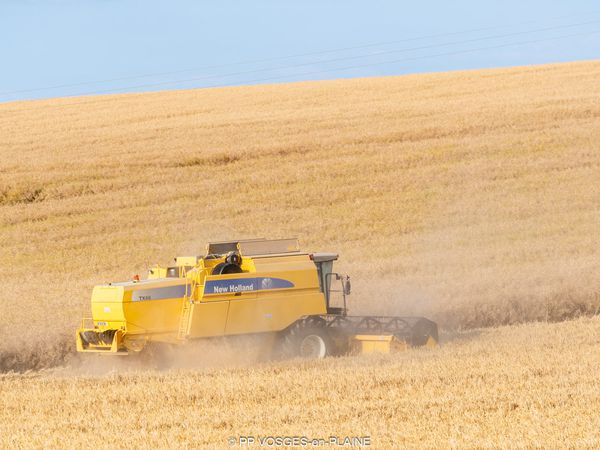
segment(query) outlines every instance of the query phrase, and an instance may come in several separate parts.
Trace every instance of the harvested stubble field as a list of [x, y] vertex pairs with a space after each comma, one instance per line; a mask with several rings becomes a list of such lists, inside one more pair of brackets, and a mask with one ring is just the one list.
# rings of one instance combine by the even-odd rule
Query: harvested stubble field
[[[11, 103], [0, 105], [0, 369], [6, 371], [81, 364], [73, 359], [73, 330], [89, 307], [90, 287], [99, 282], [127, 278], [177, 254], [201, 254], [204, 241], [235, 237], [300, 237], [304, 248], [340, 252], [339, 269], [353, 275], [352, 309], [356, 313], [427, 314], [449, 332], [543, 320], [553, 322], [596, 313], [600, 307], [600, 62], [592, 62], [452, 73]], [[597, 439], [599, 320], [581, 319], [561, 324], [523, 325], [482, 332], [434, 351], [414, 351], [388, 358], [345, 358], [318, 363], [274, 365], [91, 377], [84, 370], [68, 377], [62, 368], [0, 378], [2, 445], [37, 444], [107, 445], [125, 433], [140, 446], [156, 442], [223, 445], [230, 434], [371, 434], [376, 446], [538, 445], [600, 445]]]

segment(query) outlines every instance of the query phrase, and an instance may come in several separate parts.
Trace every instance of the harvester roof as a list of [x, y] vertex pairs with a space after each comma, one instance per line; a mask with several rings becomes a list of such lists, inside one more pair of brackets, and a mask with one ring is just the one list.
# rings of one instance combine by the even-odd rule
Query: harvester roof
[[228, 241], [210, 242], [207, 246], [207, 255], [222, 255], [232, 251], [239, 251], [242, 255], [247, 256], [272, 255], [277, 254], [301, 254], [298, 240], [297, 238], [275, 239], [270, 239], [259, 238], [255, 239], [251, 239]]

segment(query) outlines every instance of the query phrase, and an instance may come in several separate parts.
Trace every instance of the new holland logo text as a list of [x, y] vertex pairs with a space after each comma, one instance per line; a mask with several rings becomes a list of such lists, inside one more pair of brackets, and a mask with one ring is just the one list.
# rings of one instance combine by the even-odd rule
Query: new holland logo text
[[247, 284], [243, 284], [239, 283], [240, 284], [231, 284], [223, 286], [217, 285], [213, 285], [213, 293], [217, 294], [222, 293], [228, 293], [233, 292], [231, 293], [250, 291], [254, 290], [254, 283]]
[[208, 295], [249, 292], [277, 289], [282, 289], [293, 288], [294, 285], [291, 281], [279, 278], [271, 277], [257, 277], [255, 278], [241, 278], [220, 280], [218, 279], [208, 280], [205, 285], [204, 291], [204, 295]]

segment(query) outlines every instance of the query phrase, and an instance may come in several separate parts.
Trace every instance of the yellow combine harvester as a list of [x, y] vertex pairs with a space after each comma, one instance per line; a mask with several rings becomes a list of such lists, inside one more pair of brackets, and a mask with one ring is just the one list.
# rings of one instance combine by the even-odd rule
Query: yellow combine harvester
[[[414, 317], [347, 316], [346, 297], [350, 292], [350, 278], [333, 272], [333, 263], [339, 256], [333, 253], [301, 253], [297, 239], [254, 239], [208, 243], [206, 257], [176, 257], [174, 267], [152, 267], [146, 279], [95, 286], [92, 296], [92, 318], [85, 319], [76, 333], [77, 351], [110, 354], [126, 354], [143, 350], [150, 343], [179, 344], [191, 339], [262, 333], [270, 333], [275, 339], [274, 352], [280, 355], [318, 358], [351, 352], [386, 352], [411, 346], [436, 345], [438, 338], [437, 325], [429, 319]], [[336, 295], [339, 305], [333, 305]]]

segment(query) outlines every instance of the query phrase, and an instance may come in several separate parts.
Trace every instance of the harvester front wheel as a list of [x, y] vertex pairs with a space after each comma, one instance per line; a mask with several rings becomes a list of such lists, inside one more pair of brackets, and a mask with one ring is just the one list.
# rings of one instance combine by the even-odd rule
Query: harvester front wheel
[[319, 334], [310, 334], [305, 336], [300, 343], [299, 350], [299, 356], [303, 358], [314, 359], [320, 359], [324, 358], [327, 354], [327, 345], [324, 337]]
[[307, 359], [321, 359], [333, 354], [333, 341], [329, 335], [328, 330], [323, 327], [292, 327], [283, 338], [282, 343], [282, 356], [287, 357], [299, 357]]

